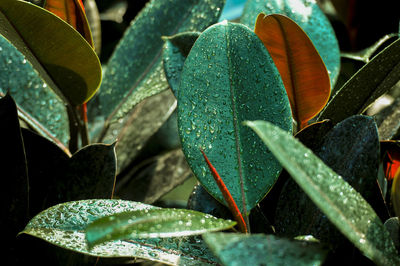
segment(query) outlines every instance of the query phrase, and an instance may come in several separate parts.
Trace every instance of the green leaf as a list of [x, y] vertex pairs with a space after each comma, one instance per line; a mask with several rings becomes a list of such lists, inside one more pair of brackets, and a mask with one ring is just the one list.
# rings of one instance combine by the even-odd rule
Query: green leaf
[[207, 29], [198, 39], [189, 53], [182, 73], [180, 87], [178, 91], [178, 128], [184, 153], [195, 175], [210, 194], [224, 204], [224, 199], [208, 168], [203, 159], [199, 149], [203, 149], [223, 180], [233, 197], [241, 212], [248, 213], [265, 195], [272, 186], [282, 169], [280, 165], [262, 144], [258, 137], [249, 129], [241, 125], [242, 121], [250, 119], [268, 119], [288, 131], [292, 131], [292, 119], [288, 98], [278, 72], [271, 58], [261, 41], [253, 32], [243, 25], [233, 23], [223, 22]]
[[0, 33], [12, 43], [17, 49], [23, 53], [47, 84], [66, 101], [74, 105], [78, 105], [87, 101], [91, 98], [98, 88], [101, 80], [101, 70], [100, 63], [94, 51], [81, 35], [72, 28], [66, 23], [51, 13], [41, 8], [27, 2], [12, 0], [2, 0], [0, 3]]
[[352, 115], [360, 114], [372, 103], [400, 80], [400, 40], [396, 40], [377, 55], [367, 64], [363, 67], [349, 80], [342, 87], [333, 98], [329, 101], [327, 106], [321, 113], [317, 120], [326, 119], [330, 119], [333, 123], [337, 123]]
[[0, 34], [0, 93], [4, 94], [9, 90], [17, 104], [20, 117], [42, 135], [56, 143], [60, 141], [63, 145], [67, 145], [69, 140], [69, 127], [67, 111], [63, 102], [39, 76], [32, 66], [20, 52], [2, 36]]
[[332, 223], [358, 248], [368, 257], [376, 263], [380, 265], [395, 265], [400, 263], [396, 250], [389, 234], [376, 214], [369, 204], [351, 186], [332, 170], [328, 167], [308, 149], [286, 132], [268, 122], [262, 121], [247, 121], [246, 125], [252, 128], [259, 136], [283, 166], [291, 175], [298, 184], [311, 199], [325, 214]]
[[334, 87], [340, 71], [340, 54], [338, 42], [333, 29], [328, 20], [315, 1], [301, 0], [249, 0], [245, 6], [240, 22], [248, 26], [253, 29], [257, 18], [258, 14], [262, 12], [268, 15], [276, 13], [286, 15], [296, 22], [305, 32], [311, 40], [316, 48], [325, 64], [329, 74], [332, 88]]
[[185, 236], [202, 234], [202, 233], [228, 229], [234, 226], [236, 222], [216, 218], [210, 215], [191, 210], [183, 209], [152, 209], [148, 210], [129, 211], [101, 218], [91, 223], [86, 229], [86, 237], [89, 247], [112, 240], [117, 240], [133, 238], [181, 237]]
[[189, 0], [185, 1], [175, 0], [159, 1], [153, 0], [140, 12], [130, 26], [108, 62], [99, 94], [94, 103], [100, 109], [98, 114], [91, 113], [91, 116], [103, 116], [106, 121], [111, 122], [122, 117], [138, 103], [145, 98], [158, 93], [168, 87], [162, 65], [162, 51], [163, 43], [162, 36], [170, 36], [179, 32], [192, 31], [201, 31], [217, 21], [226, 0]]
[[164, 71], [169, 85], [175, 96], [177, 97], [177, 93], [179, 86], [180, 81], [181, 73], [183, 69], [184, 63], [194, 43], [201, 34], [198, 32], [183, 32], [170, 37], [165, 37], [165, 43], [163, 49], [163, 61]]
[[2, 217], [0, 220], [0, 224], [3, 228], [7, 228], [3, 233], [3, 238], [7, 243], [3, 252], [5, 256], [5, 261], [14, 260], [13, 256], [17, 256], [15, 249], [15, 235], [21, 230], [28, 219], [29, 195], [29, 190], [27, 164], [24, 152], [24, 147], [19, 124], [16, 105], [11, 96], [8, 94], [0, 99], [0, 121], [1, 125], [0, 136], [1, 141], [0, 148], [1, 171], [3, 192], [1, 194], [1, 209]]
[[208, 246], [211, 248], [215, 255], [219, 258], [223, 265], [305, 265], [321, 265], [325, 259], [327, 251], [322, 250], [317, 244], [311, 245], [301, 241], [294, 241], [282, 238], [278, 238], [272, 235], [254, 234], [250, 235], [227, 233], [206, 233], [203, 237]]
[[200, 239], [194, 238], [176, 238], [154, 239], [132, 239], [124, 241], [116, 241], [100, 244], [89, 250], [86, 242], [84, 230], [90, 222], [105, 216], [127, 211], [151, 209], [156, 208], [152, 206], [140, 203], [121, 200], [83, 200], [60, 204], [52, 207], [40, 213], [32, 219], [21, 233], [34, 236], [62, 248], [89, 255], [108, 258], [119, 257], [141, 258], [165, 263], [175, 265], [181, 264], [181, 265], [216, 264], [215, 260]]

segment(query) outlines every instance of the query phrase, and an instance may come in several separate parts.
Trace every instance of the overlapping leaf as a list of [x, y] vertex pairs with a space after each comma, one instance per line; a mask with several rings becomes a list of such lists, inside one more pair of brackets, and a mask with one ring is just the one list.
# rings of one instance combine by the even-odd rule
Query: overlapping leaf
[[367, 64], [363, 67], [349, 80], [342, 87], [328, 103], [326, 107], [321, 113], [318, 119], [330, 119], [332, 122], [337, 123], [352, 115], [359, 114], [363, 112], [367, 107], [388, 90], [400, 80], [400, 40], [396, 40], [377, 55]]
[[101, 70], [100, 63], [94, 51], [81, 35], [56, 16], [41, 8], [27, 2], [11, 0], [4, 0], [0, 2], [0, 33], [12, 43], [17, 49], [23, 53], [47, 84], [61, 96], [66, 101], [74, 105], [82, 104], [91, 98], [98, 88], [101, 80]]
[[209, 28], [198, 38], [187, 57], [181, 77], [180, 87], [178, 91], [178, 127], [184, 153], [194, 173], [208, 192], [221, 202], [225, 201], [205, 163], [199, 164], [203, 159], [199, 149], [203, 149], [230, 191], [241, 212], [247, 213], [262, 199], [274, 183], [281, 170], [281, 166], [262, 145], [256, 135], [248, 129], [242, 126], [241, 122], [247, 119], [267, 119], [276, 123], [286, 130], [291, 131], [292, 121], [289, 103], [283, 84], [272, 60], [261, 41], [253, 32], [243, 25], [233, 23], [223, 22]]
[[305, 0], [248, 0], [245, 6], [240, 22], [252, 28], [253, 28], [258, 14], [262, 12], [268, 15], [271, 14], [280, 14], [288, 16], [293, 20], [301, 27], [311, 40], [324, 61], [330, 77], [331, 86], [333, 87], [338, 77], [340, 69], [340, 55], [339, 46], [334, 31], [327, 18], [320, 9], [315, 1]]
[[286, 89], [292, 109], [293, 116], [297, 122], [300, 129], [306, 126], [309, 120], [318, 114], [328, 101], [330, 94], [330, 80], [325, 66], [320, 56], [311, 41], [305, 33], [294, 21], [287, 17], [279, 14], [266, 15], [261, 13], [257, 18], [255, 28], [255, 32], [262, 41], [269, 52], [281, 76]]
[[307, 194], [316, 205], [323, 211], [328, 218], [347, 238], [369, 258], [379, 265], [395, 265], [400, 263], [394, 244], [379, 218], [369, 204], [365, 201], [361, 195], [357, 192], [337, 174], [328, 167], [308, 149], [299, 142], [294, 139], [291, 135], [268, 122], [260, 121], [250, 121], [245, 123], [256, 131], [260, 137], [297, 183]]
[[207, 244], [224, 265], [311, 265], [321, 265], [324, 261], [327, 252], [316, 245], [311, 245], [297, 241], [293, 241], [282, 238], [278, 238], [272, 235], [254, 234], [250, 235], [226, 233], [208, 233], [203, 236]]
[[89, 115], [93, 117], [101, 116], [109, 122], [120, 118], [129, 111], [139, 102], [145, 98], [158, 93], [168, 87], [163, 70], [161, 60], [163, 43], [162, 36], [171, 36], [180, 32], [191, 31], [201, 31], [217, 21], [226, 0], [198, 0], [180, 1], [176, 0], [158, 1], [153, 0], [142, 10], [131, 24], [108, 62], [100, 92], [93, 105], [100, 110]]
[[31, 235], [63, 248], [88, 255], [107, 258], [120, 257], [142, 258], [174, 265], [182, 265], [215, 264], [216, 260], [201, 241], [201, 239], [185, 238], [171, 238], [161, 239], [157, 238], [149, 239], [132, 239], [124, 241], [113, 241], [98, 245], [90, 249], [88, 248], [84, 231], [88, 224], [95, 220], [108, 215], [120, 213], [125, 211], [154, 209], [155, 207], [141, 203], [119, 200], [81, 200], [57, 205], [44, 211], [33, 218], [21, 233]]
[[67, 111], [63, 102], [39, 76], [27, 59], [16, 48], [0, 35], [0, 93], [5, 94], [8, 90], [16, 102], [18, 106], [20, 117], [42, 135], [56, 143], [60, 144], [65, 147], [68, 143], [69, 139], [69, 128]]

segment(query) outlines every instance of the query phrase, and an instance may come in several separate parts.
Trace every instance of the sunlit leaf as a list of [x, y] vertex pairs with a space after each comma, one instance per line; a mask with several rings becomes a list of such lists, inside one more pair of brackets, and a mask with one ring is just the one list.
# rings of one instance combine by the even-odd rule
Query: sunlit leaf
[[46, 0], [44, 7], [47, 10], [51, 12], [69, 24], [81, 34], [85, 39], [92, 47], [94, 46], [92, 37], [88, 22], [86, 16], [82, 0]]
[[46, 210], [39, 214], [31, 220], [22, 233], [34, 236], [57, 246], [73, 251], [93, 256], [107, 258], [115, 258], [119, 257], [130, 258], [140, 258], [175, 265], [183, 265], [216, 264], [216, 260], [200, 239], [196, 238], [132, 239], [124, 241], [112, 241], [102, 244], [97, 245], [89, 250], [84, 231], [88, 224], [100, 218], [110, 215], [127, 211], [138, 210], [149, 210], [156, 207], [140, 203], [121, 200], [82, 200], [57, 205]]
[[279, 14], [266, 15], [261, 13], [257, 18], [255, 28], [255, 32], [262, 41], [269, 52], [281, 76], [287, 92], [292, 109], [293, 116], [296, 120], [300, 129], [306, 126], [308, 121], [319, 113], [328, 101], [330, 94], [330, 82], [328, 73], [324, 64], [318, 52], [311, 41], [306, 34], [294, 21], [287, 17]]
[[95, 53], [89, 44], [84, 40], [82, 36], [66, 23], [51, 13], [41, 8], [27, 2], [11, 0], [2, 0], [0, 3], [0, 33], [12, 43], [17, 49], [23, 53], [47, 84], [66, 101], [74, 105], [79, 105], [87, 101], [91, 98], [98, 88], [101, 80], [101, 70], [100, 63]]
[[389, 234], [376, 214], [369, 204], [365, 201], [361, 195], [357, 192], [346, 182], [341, 177], [328, 167], [306, 147], [296, 140], [289, 134], [278, 127], [268, 122], [260, 121], [249, 121], [245, 123], [256, 132], [286, 170], [290, 173], [292, 177], [317, 206], [323, 211], [328, 218], [355, 246], [361, 250], [363, 254], [378, 264], [383, 265], [395, 265], [400, 263], [396, 250]]
[[185, 62], [178, 94], [178, 128], [184, 153], [192, 170], [207, 191], [225, 205], [223, 196], [206, 164], [199, 163], [203, 160], [200, 148], [204, 151], [219, 173], [242, 213], [247, 214], [265, 195], [272, 186], [282, 169], [280, 165], [262, 144], [257, 136], [252, 131], [241, 125], [242, 121], [252, 118], [272, 121], [288, 131], [292, 131], [292, 120], [289, 102], [278, 71], [264, 46], [257, 36], [248, 28], [240, 24], [223, 22], [212, 26], [202, 33], [193, 46]]
[[294, 21], [301, 27], [311, 40], [319, 53], [327, 68], [330, 78], [331, 86], [333, 87], [339, 75], [340, 67], [340, 52], [338, 42], [336, 38], [335, 33], [328, 19], [319, 7], [316, 1], [304, 0], [247, 0], [240, 22], [254, 29], [254, 25], [258, 14], [262, 12], [268, 15], [271, 14], [279, 14], [286, 15]]
[[270, 235], [254, 234], [250, 235], [227, 233], [209, 233], [202, 236], [207, 244], [224, 265], [305, 265], [320, 265], [324, 262], [327, 251], [319, 247], [318, 244], [308, 244], [304, 242], [275, 237], [274, 235]]
[[234, 226], [237, 222], [216, 218], [210, 215], [191, 210], [183, 209], [146, 209], [148, 210], [128, 211], [105, 217], [96, 220], [88, 225], [85, 231], [89, 247], [112, 240], [118, 240], [136, 238], [153, 238], [178, 237], [187, 236], [228, 229]]

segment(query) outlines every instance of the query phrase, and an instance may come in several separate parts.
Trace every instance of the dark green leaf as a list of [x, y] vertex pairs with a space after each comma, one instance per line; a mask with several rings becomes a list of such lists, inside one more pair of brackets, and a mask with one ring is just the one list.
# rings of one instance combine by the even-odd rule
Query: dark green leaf
[[178, 237], [202, 234], [208, 232], [223, 230], [231, 228], [237, 223], [233, 221], [220, 219], [207, 214], [191, 210], [183, 209], [153, 209], [130, 211], [120, 213], [101, 218], [89, 224], [85, 231], [89, 247], [109, 241], [114, 240], [137, 238], [153, 238]]
[[109, 122], [120, 118], [128, 112], [139, 102], [145, 98], [158, 93], [169, 87], [164, 74], [161, 60], [163, 43], [162, 36], [171, 36], [180, 32], [191, 31], [201, 31], [217, 21], [226, 0], [189, 0], [185, 1], [175, 0], [159, 1], [153, 0], [140, 12], [130, 26], [108, 62], [100, 92], [94, 103], [99, 109], [99, 114], [92, 114], [92, 116], [101, 115]]
[[196, 41], [187, 58], [182, 74], [180, 87], [178, 91], [178, 127], [184, 153], [194, 173], [208, 192], [221, 202], [225, 201], [207, 166], [200, 152], [200, 147], [205, 152], [228, 188], [241, 211], [249, 212], [265, 195], [274, 183], [282, 168], [251, 130], [241, 125], [242, 121], [249, 119], [266, 119], [273, 122], [288, 131], [292, 131], [292, 119], [288, 98], [278, 72], [271, 58], [259, 38], [248, 28], [239, 24], [223, 22], [207, 29]]
[[291, 175], [298, 184], [311, 199], [325, 214], [332, 223], [358, 248], [363, 252], [363, 254], [378, 264], [383, 265], [394, 265], [400, 263], [396, 250], [389, 234], [376, 214], [369, 204], [365, 201], [361, 195], [357, 192], [345, 181], [341, 177], [328, 167], [308, 149], [286, 132], [271, 123], [262, 121], [249, 121], [245, 123], [256, 132], [279, 161]]
[[133, 239], [126, 241], [116, 241], [98, 245], [92, 249], [88, 250], [84, 230], [90, 222], [105, 216], [126, 211], [150, 209], [155, 207], [141, 203], [119, 200], [84, 200], [82, 201], [65, 203], [49, 208], [38, 215], [31, 220], [22, 233], [31, 235], [63, 248], [88, 255], [108, 258], [119, 257], [141, 258], [176, 265], [182, 265], [215, 264], [215, 260], [200, 239], [187, 238], [145, 239]]
[[325, 64], [329, 74], [331, 82], [331, 86], [333, 87], [338, 77], [340, 69], [340, 53], [338, 43], [336, 39], [334, 31], [328, 20], [315, 1], [303, 0], [286, 0], [282, 1], [274, 0], [248, 0], [245, 6], [240, 22], [248, 26], [253, 29], [257, 18], [258, 14], [262, 12], [268, 15], [274, 13], [286, 15], [293, 20], [305, 31], [319, 53]]
[[3, 37], [0, 34], [0, 93], [4, 94], [9, 90], [16, 102], [20, 111], [19, 114], [23, 120], [43, 135], [55, 142], [57, 138], [63, 145], [67, 145], [69, 138], [69, 128], [67, 112], [63, 102], [51, 89], [47, 84], [42, 81], [37, 73], [32, 66], [20, 52]]
[[358, 71], [337, 93], [328, 103], [326, 107], [321, 113], [318, 119], [330, 119], [333, 123], [337, 123], [352, 115], [361, 114], [367, 107], [399, 81], [400, 77], [400, 40], [396, 40], [376, 56], [367, 64]]
[[196, 41], [200, 34], [199, 32], [187, 32], [183, 33], [180, 33], [170, 37], [165, 38], [165, 42], [163, 50], [163, 61], [164, 71], [169, 85], [173, 92], [176, 97], [177, 95], [177, 91], [179, 87], [180, 79], [184, 63], [195, 41]]
[[[47, 84], [54, 90], [64, 99], [72, 104], [77, 105], [84, 103], [91, 98], [98, 88], [101, 80], [101, 70], [100, 63], [94, 51], [81, 35], [72, 28], [66, 23], [51, 13], [41, 8], [27, 2], [11, 0], [2, 0], [0, 3], [0, 33], [12, 43], [17, 49], [23, 53]], [[50, 39], [52, 41], [42, 41]]]
[[28, 220], [29, 189], [26, 158], [25, 158], [23, 141], [21, 135], [16, 105], [11, 96], [8, 94], [0, 99], [0, 124], [1, 122], [0, 138], [1, 142], [0, 147], [0, 155], [2, 184], [3, 190], [1, 194], [1, 209], [2, 217], [0, 220], [1, 227], [4, 228], [3, 239], [7, 244], [4, 248], [5, 261], [17, 255], [15, 249], [15, 236], [23, 227]]
[[151, 204], [155, 202], [164, 195], [169, 192], [177, 186], [181, 184], [192, 175], [191, 171], [180, 148], [157, 157], [146, 167], [141, 171], [137, 173], [141, 165], [138, 165], [132, 169], [129, 173], [125, 174], [123, 179], [119, 181], [116, 190], [116, 195], [121, 198]]
[[321, 265], [325, 259], [326, 252], [317, 245], [308, 244], [300, 241], [294, 241], [282, 238], [278, 238], [272, 235], [255, 234], [251, 235], [224, 233], [208, 233], [203, 236], [204, 240], [218, 258], [219, 258], [223, 265]]

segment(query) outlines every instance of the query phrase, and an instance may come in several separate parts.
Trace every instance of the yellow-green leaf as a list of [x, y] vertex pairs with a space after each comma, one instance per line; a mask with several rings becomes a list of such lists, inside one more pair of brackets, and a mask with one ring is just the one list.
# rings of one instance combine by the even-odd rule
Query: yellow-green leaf
[[319, 54], [311, 41], [303, 30], [293, 20], [286, 16], [277, 14], [267, 15], [260, 13], [257, 19], [255, 27], [255, 32], [262, 41], [269, 52], [281, 76], [287, 92], [292, 109], [293, 116], [298, 123], [300, 128], [306, 126], [308, 121], [319, 113], [326, 104], [330, 95], [330, 79], [326, 68]]

